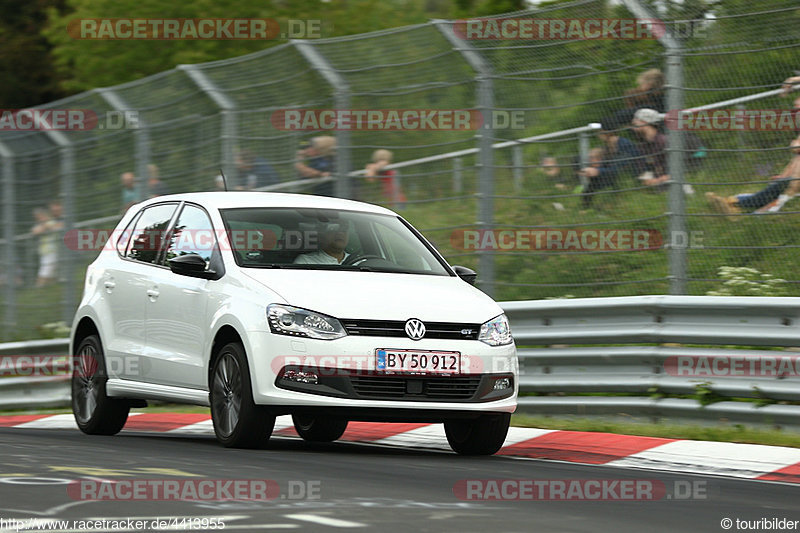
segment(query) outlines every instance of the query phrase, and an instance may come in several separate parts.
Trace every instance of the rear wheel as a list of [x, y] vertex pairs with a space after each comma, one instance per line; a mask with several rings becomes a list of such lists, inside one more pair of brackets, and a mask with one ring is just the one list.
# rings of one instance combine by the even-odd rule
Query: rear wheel
[[444, 423], [445, 431], [449, 444], [454, 451], [463, 455], [491, 455], [497, 452], [502, 446], [507, 435], [511, 417], [510, 413], [480, 415], [477, 419], [448, 421]]
[[292, 417], [295, 429], [300, 436], [305, 440], [311, 442], [331, 442], [340, 438], [346, 430], [348, 424], [347, 420], [336, 418], [326, 418], [294, 414]]
[[71, 381], [71, 401], [73, 413], [79, 429], [86, 434], [99, 435], [113, 435], [119, 432], [124, 426], [127, 420], [130, 407], [127, 401], [114, 399], [107, 396], [106, 391], [107, 376], [102, 345], [97, 335], [90, 335], [79, 342], [73, 361], [73, 367]]
[[210, 398], [212, 421], [216, 437], [225, 447], [244, 448], [256, 448], [266, 443], [271, 435], [274, 426], [275, 418], [266, 411], [264, 407], [256, 405], [253, 400], [252, 388], [247, 360], [242, 345], [238, 343], [229, 343], [221, 349], [215, 361], [210, 384]]

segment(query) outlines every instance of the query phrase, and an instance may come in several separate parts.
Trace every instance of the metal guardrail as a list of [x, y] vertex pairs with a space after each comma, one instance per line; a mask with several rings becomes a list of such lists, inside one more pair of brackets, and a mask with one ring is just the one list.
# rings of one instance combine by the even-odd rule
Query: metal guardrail
[[[679, 419], [700, 422], [720, 421], [800, 427], [800, 406], [788, 402], [800, 402], [800, 348], [785, 350], [800, 345], [800, 298], [677, 296], [639, 296], [631, 297], [501, 302], [511, 324], [520, 357], [520, 413], [550, 415], [645, 417], [649, 420]], [[68, 376], [4, 377], [0, 374], [0, 409], [31, 408], [69, 404]], [[789, 360], [792, 364], [788, 372], [765, 375], [736, 375], [737, 367], [724, 366], [721, 373], [705, 375], [685, 374], [676, 363], [680, 358], [736, 361], [743, 374], [747, 374], [752, 360], [758, 369], [778, 369]], [[0, 355], [67, 355], [68, 339], [0, 344]], [[664, 396], [696, 396], [701, 392], [719, 401], [704, 406], [696, 399]], [[757, 399], [761, 402], [730, 401], [730, 399]], [[707, 345], [702, 347], [680, 346], [688, 344]]]
[[[638, 296], [632, 297], [557, 300], [502, 303], [511, 324], [520, 359], [520, 392], [541, 394], [521, 397], [519, 412], [530, 414], [617, 417], [628, 419], [642, 417], [650, 421], [669, 420], [742, 423], [800, 428], [800, 405], [773, 404], [800, 401], [800, 347], [790, 351], [777, 349], [800, 346], [800, 298], [677, 296]], [[694, 398], [664, 398], [663, 395], [703, 397], [715, 403], [704, 405]], [[768, 372], [782, 365], [791, 364], [788, 372]], [[761, 402], [715, 400], [752, 398]], [[711, 365], [704, 368], [694, 363], [701, 360]], [[723, 362], [715, 371], [713, 361]], [[693, 363], [682, 368], [680, 361]], [[686, 345], [707, 345], [693, 348]]]
[[69, 339], [53, 339], [47, 340], [25, 341], [0, 344], [0, 409], [5, 410], [28, 409], [36, 409], [66, 406], [70, 404], [70, 376], [62, 370], [55, 369], [52, 360], [41, 360], [42, 356], [67, 356], [69, 349]]

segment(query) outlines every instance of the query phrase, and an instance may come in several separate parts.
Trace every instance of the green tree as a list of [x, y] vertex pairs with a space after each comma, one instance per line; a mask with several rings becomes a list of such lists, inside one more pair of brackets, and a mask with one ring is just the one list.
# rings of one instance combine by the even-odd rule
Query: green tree
[[0, 86], [0, 107], [5, 108], [22, 108], [58, 98], [62, 95], [50, 56], [50, 45], [41, 34], [41, 29], [47, 21], [47, 11], [57, 12], [64, 9], [64, 0], [31, 0], [24, 2], [9, 0], [1, 0], [0, 5], [0, 70], [3, 74], [3, 82]]
[[49, 22], [44, 33], [54, 48], [53, 52], [64, 89], [73, 92], [118, 84], [170, 69], [179, 64], [189, 64], [235, 57], [281, 44], [286, 39], [264, 40], [82, 40], [72, 38], [67, 32], [67, 26], [71, 20], [90, 18], [244, 18], [275, 18], [284, 29], [287, 19], [320, 20], [322, 38], [355, 34], [424, 22], [431, 18], [448, 16], [451, 11], [450, 1], [412, 0], [348, 0], [333, 2], [323, 2], [319, 0], [275, 0], [269, 3], [262, 0], [198, 0], [191, 2], [166, 3], [160, 0], [67, 0], [68, 9], [64, 12], [50, 10]]

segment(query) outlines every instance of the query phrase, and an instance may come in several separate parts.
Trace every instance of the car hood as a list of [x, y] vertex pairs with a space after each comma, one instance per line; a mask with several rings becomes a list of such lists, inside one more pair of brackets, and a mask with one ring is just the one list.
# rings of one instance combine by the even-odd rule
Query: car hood
[[243, 269], [245, 274], [282, 296], [287, 304], [327, 314], [337, 318], [391, 320], [404, 320], [415, 318], [425, 321], [444, 322], [482, 323], [502, 313], [500, 306], [484, 293], [457, 277], [390, 273], [309, 270]]

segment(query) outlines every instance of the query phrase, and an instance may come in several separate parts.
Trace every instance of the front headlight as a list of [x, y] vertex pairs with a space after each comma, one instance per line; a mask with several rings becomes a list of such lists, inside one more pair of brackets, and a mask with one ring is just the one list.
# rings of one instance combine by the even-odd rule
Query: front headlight
[[346, 331], [339, 321], [335, 318], [308, 310], [287, 305], [279, 304], [270, 304], [267, 308], [267, 317], [271, 332], [277, 334], [326, 340], [338, 339], [347, 335]]
[[505, 315], [502, 314], [481, 325], [480, 333], [477, 339], [492, 346], [497, 346], [509, 344], [513, 342], [508, 321]]

